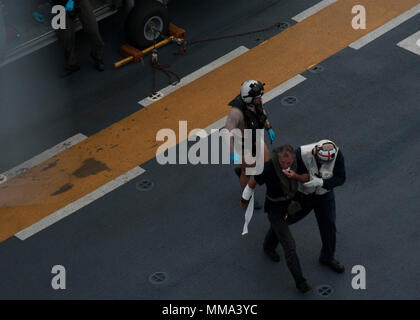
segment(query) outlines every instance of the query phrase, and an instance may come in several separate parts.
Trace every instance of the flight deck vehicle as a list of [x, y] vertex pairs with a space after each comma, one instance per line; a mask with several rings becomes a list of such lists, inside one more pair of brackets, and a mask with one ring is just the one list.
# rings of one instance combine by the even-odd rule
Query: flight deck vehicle
[[[33, 52], [57, 40], [55, 32], [51, 26], [51, 20], [53, 15], [51, 12], [52, 5], [51, 0], [0, 0], [0, 65], [13, 61]], [[166, 34], [169, 23], [169, 19], [167, 5], [170, 0], [90, 0], [97, 20], [99, 21], [113, 15], [121, 10], [125, 10], [124, 21], [126, 37], [128, 42], [132, 45], [140, 49], [147, 47], [153, 44], [155, 39], [160, 33]], [[77, 30], [82, 28], [81, 23], [76, 21]]]

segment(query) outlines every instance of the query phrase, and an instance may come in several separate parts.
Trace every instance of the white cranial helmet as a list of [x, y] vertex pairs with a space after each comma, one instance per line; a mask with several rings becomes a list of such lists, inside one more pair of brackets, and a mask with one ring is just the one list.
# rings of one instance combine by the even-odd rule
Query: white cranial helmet
[[313, 150], [313, 154], [321, 161], [326, 162], [334, 160], [336, 156], [338, 151], [337, 147], [332, 141], [324, 139], [324, 140], [319, 141], [316, 145]]
[[264, 84], [259, 81], [253, 80], [248, 80], [241, 84], [241, 92], [240, 92], [242, 100], [246, 103], [251, 103], [255, 97], [261, 97], [264, 93]]

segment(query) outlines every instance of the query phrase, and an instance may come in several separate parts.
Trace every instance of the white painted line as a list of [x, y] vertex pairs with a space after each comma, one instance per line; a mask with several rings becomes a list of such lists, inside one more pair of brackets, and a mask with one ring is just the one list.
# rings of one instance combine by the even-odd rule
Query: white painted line
[[240, 47], [221, 57], [181, 79], [181, 80], [176, 86], [170, 85], [164, 88], [159, 91], [159, 96], [152, 100], [149, 96], [137, 103], [145, 107], [150, 105], [155, 102], [167, 95], [196, 80], [206, 74], [216, 69], [246, 52], [250, 50], [244, 46], [240, 46]]
[[[89, 204], [133, 179], [145, 172], [145, 170], [139, 167], [135, 167], [135, 168], [97, 189], [91, 193], [79, 199], [59, 210], [51, 214], [27, 228], [15, 234], [19, 239], [24, 240], [57, 222]], [[264, 96], [264, 103], [269, 101], [282, 94], [288, 90], [296, 86], [307, 79], [299, 74], [289, 80], [267, 92]], [[221, 129], [225, 125], [227, 116], [226, 116], [203, 129], [207, 132], [208, 136], [211, 134], [211, 129]], [[185, 139], [179, 144], [188, 143]], [[175, 148], [178, 146], [174, 146], [170, 148]]]
[[79, 133], [64, 141], [38, 155], [27, 161], [3, 173], [7, 180], [9, 180], [14, 177], [26, 171], [47, 160], [53, 157], [59, 153], [73, 146], [87, 138], [84, 134]]
[[59, 210], [49, 215], [36, 223], [21, 231], [14, 235], [21, 240], [25, 240], [31, 236], [43, 230], [62, 219], [77, 211], [126, 183], [142, 174], [146, 171], [140, 167], [136, 167], [126, 173], [102, 186], [89, 194], [79, 199]]
[[[267, 103], [277, 97], [306, 80], [306, 78], [299, 74], [269, 91], [263, 95], [263, 103]], [[188, 140], [193, 141], [201, 141], [205, 139], [211, 139], [210, 137], [212, 133], [211, 129], [220, 130], [225, 127], [227, 116], [225, 116], [203, 129], [206, 133], [206, 135], [200, 136], [199, 140], [197, 135], [194, 131], [190, 131], [188, 136]], [[187, 140], [183, 140], [177, 145], [170, 147], [168, 153], [173, 152], [173, 148], [180, 148], [177, 150], [187, 150]], [[209, 162], [213, 161], [212, 157]], [[212, 134], [219, 132], [217, 131]], [[176, 154], [176, 149], [174, 151]]]
[[354, 49], [358, 50], [376, 39], [398, 26], [413, 17], [420, 12], [420, 3], [411, 9], [378, 28], [356, 41], [348, 46]]
[[280, 95], [294, 87], [298, 85], [302, 82], [306, 80], [307, 79], [303, 76], [299, 74], [285, 82], [274, 88], [265, 94], [263, 96], [263, 103], [266, 103]]
[[332, 4], [338, 1], [336, 0], [324, 0], [304, 11], [292, 18], [294, 20], [298, 22], [300, 22], [309, 17], [313, 15]]
[[398, 46], [414, 53], [418, 55], [420, 55], [420, 31], [419, 31], [402, 41], [397, 44]]
[[[263, 103], [266, 103], [277, 97], [282, 94], [306, 80], [307, 79], [303, 76], [299, 74], [269, 91], [263, 95]], [[224, 127], [227, 119], [227, 116], [226, 116], [213, 123], [204, 129], [207, 133], [207, 135], [210, 135], [212, 129], [220, 129]]]
[[211, 135], [211, 130], [214, 129], [221, 129], [225, 126], [227, 118], [227, 116], [226, 116], [222, 118], [210, 125], [204, 129], [207, 133], [209, 135]]

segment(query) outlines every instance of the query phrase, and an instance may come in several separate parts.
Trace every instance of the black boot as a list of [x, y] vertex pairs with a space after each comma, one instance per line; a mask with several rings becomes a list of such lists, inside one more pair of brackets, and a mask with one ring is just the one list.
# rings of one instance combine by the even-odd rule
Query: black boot
[[95, 64], [95, 68], [99, 71], [101, 72], [105, 70], [105, 65], [102, 59], [99, 59], [95, 57], [94, 56], [91, 52], [91, 57]]
[[71, 75], [71, 74], [76, 72], [80, 70], [80, 65], [76, 64], [72, 65], [65, 65], [63, 73], [62, 72], [61, 77], [66, 77]]
[[302, 293], [305, 293], [311, 290], [312, 289], [306, 281], [304, 281], [296, 284], [296, 288]]
[[320, 259], [319, 260], [320, 264], [330, 267], [334, 272], [339, 273], [344, 273], [345, 269], [345, 268], [340, 262], [335, 259], [333, 259], [329, 261], [324, 260]]

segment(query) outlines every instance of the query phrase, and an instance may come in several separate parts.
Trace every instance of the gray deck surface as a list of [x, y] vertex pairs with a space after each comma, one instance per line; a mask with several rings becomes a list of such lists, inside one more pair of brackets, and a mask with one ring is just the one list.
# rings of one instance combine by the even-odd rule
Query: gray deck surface
[[[160, 166], [154, 159], [142, 165], [144, 174], [25, 241], [13, 237], [0, 244], [0, 299], [323, 299], [314, 292], [303, 296], [297, 292], [279, 247], [282, 260], [278, 265], [269, 261], [262, 252], [262, 242], [269, 223], [263, 212], [256, 212], [248, 235], [242, 237], [243, 212], [238, 205], [240, 191], [232, 166]], [[419, 161], [420, 157], [420, 77], [419, 56], [395, 45], [419, 30], [418, 15], [358, 51], [347, 48], [323, 62], [324, 72], [317, 74], [305, 72], [306, 81], [265, 105], [278, 138], [275, 144], [288, 143], [297, 146], [327, 137], [333, 139], [341, 148], [345, 157], [348, 178], [344, 186], [336, 189], [337, 213], [337, 256], [346, 266], [346, 273], [338, 276], [317, 263], [321, 243], [314, 214], [292, 227], [305, 277], [314, 288], [322, 284], [332, 285], [334, 292], [329, 299], [420, 299], [420, 197]], [[19, 164], [77, 133], [89, 136], [138, 110], [137, 102], [150, 93], [152, 73], [148, 65], [133, 64], [115, 72], [111, 64], [118, 59], [118, 47], [121, 43], [122, 17], [118, 14], [101, 22], [100, 26], [107, 45], [106, 55], [107, 69], [102, 75], [94, 70], [89, 60], [87, 39], [83, 33], [78, 33], [78, 50], [83, 70], [67, 79], [58, 78], [62, 62], [57, 42], [0, 69], [0, 144], [1, 148], [0, 173]], [[196, 1], [178, 0], [169, 5], [172, 21], [186, 29], [191, 39], [250, 30], [282, 21], [293, 23], [292, 17], [319, 1], [300, 1]], [[251, 48], [278, 31], [195, 45], [186, 57], [173, 56], [174, 45], [160, 50], [160, 60], [171, 64], [173, 70], [185, 76], [241, 45]], [[51, 267], [58, 264], [65, 266], [67, 271], [67, 289], [59, 292], [51, 289]], [[367, 270], [367, 290], [352, 290], [350, 268], [362, 264]], [[156, 271], [167, 272], [168, 280], [160, 285], [149, 283], [149, 276]], [[135, 184], [146, 177], [155, 183], [150, 192], [139, 192]], [[283, 107], [279, 101], [286, 95], [298, 96], [299, 103], [291, 107]], [[264, 188], [257, 189], [257, 199], [263, 202]], [[166, 76], [160, 76], [159, 87], [167, 86]]]

